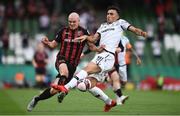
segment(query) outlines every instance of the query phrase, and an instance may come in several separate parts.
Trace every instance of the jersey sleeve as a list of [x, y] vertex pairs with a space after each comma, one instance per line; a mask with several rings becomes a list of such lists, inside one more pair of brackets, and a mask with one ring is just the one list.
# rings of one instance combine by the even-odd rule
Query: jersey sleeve
[[62, 37], [63, 29], [64, 28], [60, 29], [56, 34], [55, 37], [55, 41], [59, 43], [60, 43]]
[[102, 23], [101, 26], [97, 29], [96, 33], [102, 34], [101, 33], [102, 27]]
[[129, 28], [130, 24], [130, 23], [125, 20], [121, 19], [119, 21], [120, 25], [123, 30], [127, 30]]

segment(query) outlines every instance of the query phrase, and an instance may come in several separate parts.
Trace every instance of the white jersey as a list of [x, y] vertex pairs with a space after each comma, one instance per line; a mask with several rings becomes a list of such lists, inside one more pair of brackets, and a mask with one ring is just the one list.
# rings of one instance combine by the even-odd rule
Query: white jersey
[[127, 30], [130, 25], [128, 22], [122, 19], [121, 19], [117, 20], [117, 21], [110, 24], [108, 23], [101, 24], [101, 25], [97, 31], [97, 34], [98, 32], [101, 36], [100, 41], [100, 45], [105, 45], [105, 49], [108, 51], [115, 53], [116, 48], [117, 48], [121, 37], [124, 30]]
[[125, 57], [126, 51], [127, 47], [126, 49], [127, 44], [129, 44], [129, 39], [127, 38], [128, 37], [122, 36], [120, 40], [121, 43], [120, 43], [123, 47], [122, 51], [123, 50], [124, 51], [119, 52], [118, 55], [118, 62], [120, 66], [122, 66], [126, 64]]

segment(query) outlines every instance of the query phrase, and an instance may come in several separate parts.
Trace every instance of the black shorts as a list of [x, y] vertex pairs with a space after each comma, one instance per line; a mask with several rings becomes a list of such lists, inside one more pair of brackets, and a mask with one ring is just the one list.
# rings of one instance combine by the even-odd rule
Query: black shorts
[[67, 65], [69, 74], [68, 77], [64, 83], [65, 84], [69, 82], [73, 77], [76, 70], [76, 67], [78, 66], [74, 66], [67, 61], [63, 58], [62, 57], [58, 59], [57, 58], [55, 65], [57, 72], [58, 70], [58, 75], [55, 77], [58, 78], [62, 75], [59, 73], [59, 66], [61, 63], [65, 63]]
[[39, 68], [35, 68], [36, 75], [37, 74], [43, 75], [46, 74], [46, 68], [42, 67], [37, 67]]

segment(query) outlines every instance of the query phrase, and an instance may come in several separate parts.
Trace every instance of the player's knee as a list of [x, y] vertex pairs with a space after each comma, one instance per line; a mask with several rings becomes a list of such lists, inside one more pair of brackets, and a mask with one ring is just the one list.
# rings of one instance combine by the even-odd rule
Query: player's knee
[[78, 83], [77, 87], [80, 91], [84, 92], [91, 88], [91, 81], [88, 79], [84, 79], [82, 80]]

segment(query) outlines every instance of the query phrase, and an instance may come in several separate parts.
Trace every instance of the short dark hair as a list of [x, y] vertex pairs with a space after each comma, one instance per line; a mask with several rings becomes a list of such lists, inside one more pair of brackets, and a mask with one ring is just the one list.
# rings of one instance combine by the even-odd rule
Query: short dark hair
[[120, 9], [116, 6], [110, 6], [107, 8], [107, 12], [109, 10], [117, 10], [115, 11], [119, 14], [117, 15], [120, 15]]

